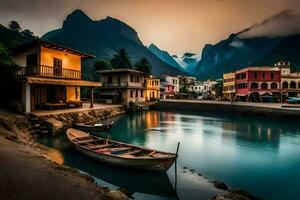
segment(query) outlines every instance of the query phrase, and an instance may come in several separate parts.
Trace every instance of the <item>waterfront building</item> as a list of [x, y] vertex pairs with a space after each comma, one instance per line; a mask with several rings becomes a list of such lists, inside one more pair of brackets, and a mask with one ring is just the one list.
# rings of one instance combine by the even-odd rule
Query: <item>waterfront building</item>
[[283, 98], [292, 97], [300, 97], [300, 73], [298, 72], [291, 72], [290, 66], [290, 62], [281, 61], [276, 63], [275, 62], [275, 66], [280, 68], [281, 74], [281, 84], [282, 94]]
[[236, 93], [235, 84], [235, 73], [233, 72], [229, 73], [227, 73], [223, 74], [223, 97], [226, 101], [227, 100], [233, 101], [235, 98], [235, 91]]
[[211, 97], [215, 95], [215, 91], [213, 89], [215, 84], [216, 86], [217, 82], [216, 81], [206, 80], [208, 81], [204, 81], [203, 84], [203, 94], [207, 95]]
[[[81, 65], [82, 59], [93, 58], [94, 56], [66, 47], [45, 41], [39, 40], [35, 40], [35, 41], [18, 46], [13, 49], [11, 55], [14, 62], [21, 66], [17, 71], [17, 77], [21, 84], [20, 91], [25, 112], [28, 113], [35, 110], [46, 109], [55, 109], [73, 107], [81, 107], [81, 87], [88, 87], [92, 88], [100, 85], [101, 83], [82, 80]], [[91, 101], [91, 106], [93, 105]]]
[[281, 97], [281, 91], [280, 87], [281, 83], [281, 73], [279, 67], [246, 67], [235, 72], [236, 96], [237, 100], [242, 101], [265, 102], [275, 102], [280, 101]]
[[146, 89], [145, 94], [146, 101], [156, 100], [160, 98], [160, 79], [152, 76], [145, 78]]
[[196, 77], [190, 76], [178, 75], [180, 76], [177, 76], [179, 80], [179, 88], [181, 89], [185, 87], [186, 87], [186, 88], [189, 92], [193, 91], [193, 87], [195, 80], [196, 82]]
[[96, 72], [100, 74], [100, 78], [102, 85], [99, 90], [99, 94], [96, 94], [98, 98], [106, 101], [106, 103], [115, 103], [122, 104], [127, 106], [131, 103], [140, 103], [145, 102], [145, 73], [140, 71], [124, 68], [119, 69], [103, 70]]
[[162, 75], [160, 78], [161, 88], [160, 90], [161, 98], [165, 99], [168, 98], [175, 98], [175, 94], [179, 93], [179, 78], [174, 76], [166, 75]]
[[192, 91], [196, 93], [197, 94], [202, 94], [203, 92], [203, 88], [204, 84], [203, 86], [203, 81], [195, 81], [192, 87]]

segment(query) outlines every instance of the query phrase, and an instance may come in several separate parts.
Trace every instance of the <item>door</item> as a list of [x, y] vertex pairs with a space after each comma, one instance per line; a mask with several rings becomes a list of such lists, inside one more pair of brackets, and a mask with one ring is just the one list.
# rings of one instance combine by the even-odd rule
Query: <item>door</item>
[[26, 57], [26, 66], [27, 72], [26, 70], [26, 75], [31, 75], [40, 73], [39, 72], [37, 67], [38, 65], [38, 54], [36, 53], [28, 55]]
[[54, 58], [53, 59], [53, 64], [54, 70], [53, 68], [54, 72], [53, 75], [56, 76], [62, 76], [62, 59]]

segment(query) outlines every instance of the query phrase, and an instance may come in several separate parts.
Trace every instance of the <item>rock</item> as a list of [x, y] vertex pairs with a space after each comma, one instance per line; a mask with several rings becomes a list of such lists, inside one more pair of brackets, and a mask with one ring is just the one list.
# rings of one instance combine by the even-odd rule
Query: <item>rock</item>
[[261, 200], [261, 198], [256, 197], [248, 192], [243, 190], [233, 190], [230, 192], [236, 194], [246, 197], [251, 200]]
[[112, 190], [110, 191], [105, 193], [104, 198], [106, 200], [128, 200], [128, 198], [124, 193], [119, 190]]
[[216, 181], [211, 181], [216, 188], [223, 190], [228, 190], [228, 188], [226, 184], [224, 182], [215, 180]]
[[94, 183], [94, 181], [95, 181], [93, 177], [87, 174], [82, 174], [83, 177], [88, 181], [92, 183]]
[[45, 120], [45, 122], [48, 126], [50, 131], [50, 133], [52, 136], [62, 133], [64, 130], [64, 123], [53, 118], [49, 118]]
[[232, 191], [228, 193], [216, 196], [217, 197], [211, 198], [214, 200], [260, 200], [262, 199], [258, 198], [247, 192], [242, 190], [235, 190], [237, 191]]
[[132, 192], [127, 189], [123, 188], [119, 188], [118, 190], [125, 194], [127, 197], [132, 198], [133, 198], [132, 195], [133, 194], [135, 193], [133, 192]]

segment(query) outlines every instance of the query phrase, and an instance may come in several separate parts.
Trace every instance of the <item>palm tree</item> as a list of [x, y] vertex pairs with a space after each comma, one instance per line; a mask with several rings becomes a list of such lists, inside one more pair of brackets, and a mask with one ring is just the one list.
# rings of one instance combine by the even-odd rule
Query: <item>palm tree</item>
[[95, 60], [94, 67], [94, 71], [98, 71], [103, 70], [111, 69], [111, 66], [104, 61], [102, 60], [97, 60], [96, 62]]
[[136, 69], [143, 72], [148, 76], [152, 73], [151, 72], [152, 67], [148, 60], [146, 58], [142, 58], [135, 66], [136, 66]]
[[123, 49], [120, 49], [116, 55], [114, 55], [114, 56], [111, 60], [111, 66], [114, 68], [127, 68], [131, 69], [132, 67], [130, 60], [130, 58], [127, 53], [125, 49], [121, 48]]

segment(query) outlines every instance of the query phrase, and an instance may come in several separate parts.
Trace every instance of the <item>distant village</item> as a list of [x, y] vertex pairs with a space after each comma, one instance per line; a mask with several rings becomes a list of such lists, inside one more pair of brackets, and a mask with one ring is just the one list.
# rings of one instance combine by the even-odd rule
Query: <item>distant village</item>
[[[223, 79], [201, 81], [192, 76], [164, 74], [156, 77], [151, 75], [147, 60], [143, 59], [139, 62], [140, 67], [134, 68], [126, 67], [126, 58], [115, 58], [119, 65], [118, 68], [94, 70], [99, 75], [100, 81], [88, 81], [82, 79], [81, 59], [95, 58], [94, 56], [66, 47], [46, 41], [37, 40], [16, 47], [12, 52], [12, 60], [19, 66], [17, 70], [17, 77], [20, 83], [14, 92], [19, 93], [20, 99], [23, 109], [27, 113], [37, 110], [53, 110], [58, 109], [82, 107], [82, 99], [89, 99], [92, 107], [94, 101], [109, 104], [121, 104], [129, 107], [133, 105], [143, 106], [161, 99], [181, 99], [204, 100], [242, 101], [247, 102], [297, 102], [300, 91], [300, 73], [291, 73], [290, 62], [280, 61], [273, 66], [255, 67], [247, 67], [223, 75]], [[81, 88], [88, 88], [88, 96], [81, 93]]]

